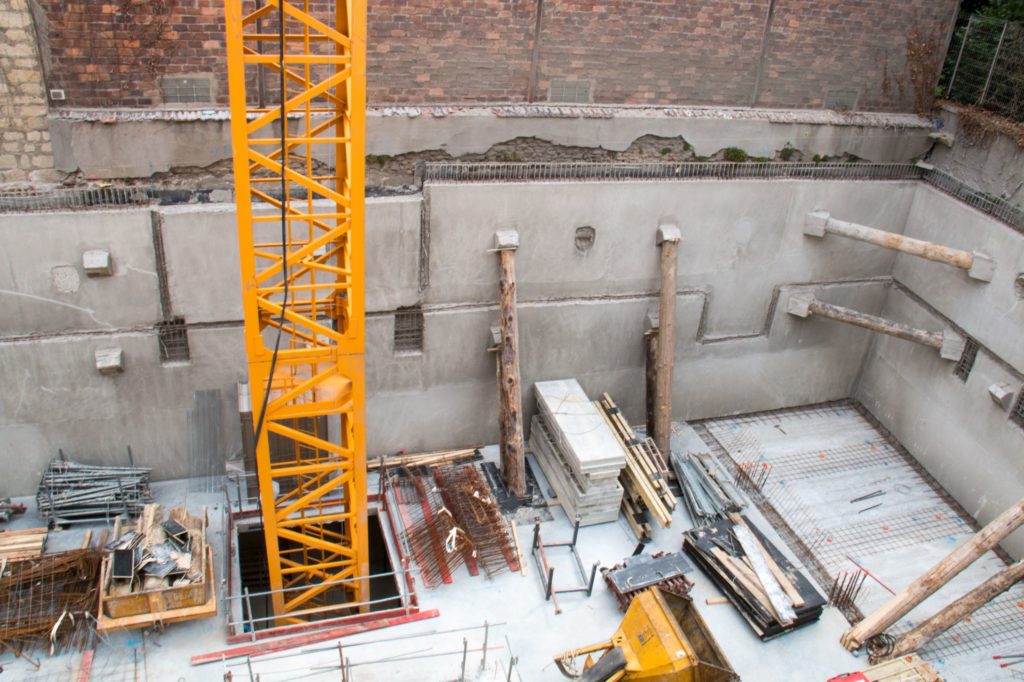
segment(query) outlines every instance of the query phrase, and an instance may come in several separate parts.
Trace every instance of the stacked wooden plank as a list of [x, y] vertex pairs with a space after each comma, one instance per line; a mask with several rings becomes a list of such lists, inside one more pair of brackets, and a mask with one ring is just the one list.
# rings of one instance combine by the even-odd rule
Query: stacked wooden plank
[[650, 438], [639, 438], [629, 425], [608, 393], [604, 393], [601, 400], [595, 403], [615, 436], [625, 454], [625, 465], [619, 478], [625, 492], [623, 507], [627, 520], [640, 537], [649, 536], [651, 528], [642, 521], [644, 510], [648, 511], [660, 527], [670, 526], [672, 511], [676, 508], [677, 501], [668, 484], [668, 470], [663, 456]]
[[735, 515], [684, 533], [684, 548], [708, 577], [712, 579], [762, 640], [770, 639], [818, 620], [826, 601], [802, 573], [796, 569], [760, 531], [744, 517]]
[[42, 554], [47, 536], [47, 528], [36, 528], [24, 530], [0, 532], [0, 561], [14, 561], [37, 557]]
[[569, 518], [579, 517], [582, 526], [616, 520], [624, 491], [618, 480], [620, 472], [625, 464], [625, 452], [606, 421], [575, 380], [570, 379], [535, 383], [539, 411], [531, 423], [530, 445], [545, 476], [557, 494], [559, 501]]

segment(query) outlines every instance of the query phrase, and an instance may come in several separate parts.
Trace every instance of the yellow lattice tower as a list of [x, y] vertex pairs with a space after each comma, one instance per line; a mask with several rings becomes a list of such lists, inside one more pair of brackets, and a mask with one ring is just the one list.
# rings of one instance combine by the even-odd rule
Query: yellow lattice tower
[[[242, 0], [226, 0], [227, 54], [246, 347], [255, 418], [260, 423], [256, 456], [271, 590], [277, 590], [272, 603], [280, 625], [338, 613], [326, 605], [359, 601], [369, 594], [365, 585], [368, 568], [366, 516], [364, 337], [364, 256], [365, 0], [338, 0], [330, 16], [313, 16], [310, 0], [265, 0], [259, 9]], [[261, 106], [255, 93], [260, 78], [264, 78], [263, 98], [273, 103]]]

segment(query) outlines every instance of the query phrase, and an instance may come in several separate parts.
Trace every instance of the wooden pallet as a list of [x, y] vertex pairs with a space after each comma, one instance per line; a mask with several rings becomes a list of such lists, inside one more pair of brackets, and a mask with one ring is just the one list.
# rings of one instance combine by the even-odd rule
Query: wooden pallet
[[43, 552], [48, 532], [46, 528], [35, 528], [25, 530], [0, 532], [0, 560], [13, 561], [34, 558], [40, 556]]

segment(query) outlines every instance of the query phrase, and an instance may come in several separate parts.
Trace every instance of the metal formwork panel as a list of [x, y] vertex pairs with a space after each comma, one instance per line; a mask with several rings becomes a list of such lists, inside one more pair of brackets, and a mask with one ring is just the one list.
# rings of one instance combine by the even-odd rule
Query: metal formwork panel
[[256, 451], [260, 498], [274, 610], [284, 623], [316, 617], [318, 606], [343, 600], [361, 601], [369, 591], [360, 579], [368, 574], [366, 516], [363, 238], [364, 234], [365, 1], [264, 0], [258, 8], [242, 0], [226, 0], [228, 71], [246, 347], [258, 443]]

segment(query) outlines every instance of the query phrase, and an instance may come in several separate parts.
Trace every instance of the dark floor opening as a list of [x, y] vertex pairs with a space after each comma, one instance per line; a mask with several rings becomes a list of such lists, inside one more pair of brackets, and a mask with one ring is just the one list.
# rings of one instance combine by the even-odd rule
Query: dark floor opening
[[[250, 598], [242, 600], [242, 619], [245, 631], [266, 629], [273, 626], [274, 620], [265, 619], [271, 614], [271, 596], [266, 594], [270, 587], [262, 525], [256, 524], [240, 528], [237, 532], [240, 582], [239, 595], [245, 595], [247, 590]], [[368, 516], [368, 531], [370, 586], [370, 611], [380, 611], [398, 608], [401, 604], [399, 584], [392, 565], [379, 515], [371, 512]], [[339, 609], [330, 611], [314, 619], [330, 619], [357, 613], [358, 609]], [[335, 604], [343, 605], [345, 593], [341, 590], [332, 591]], [[251, 605], [251, 621], [247, 604]]]

